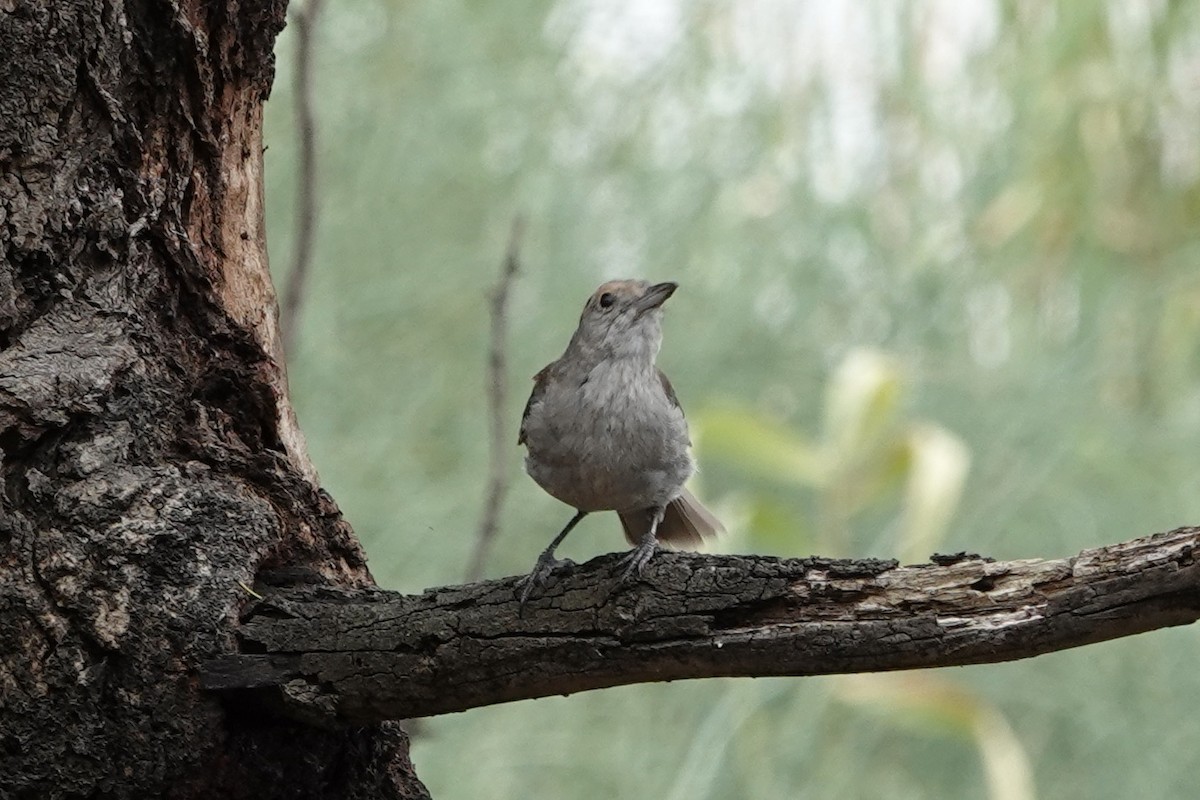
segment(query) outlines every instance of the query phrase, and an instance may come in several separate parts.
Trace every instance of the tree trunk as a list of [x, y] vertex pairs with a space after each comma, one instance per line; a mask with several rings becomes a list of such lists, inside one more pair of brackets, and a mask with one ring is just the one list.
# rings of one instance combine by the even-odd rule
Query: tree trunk
[[199, 686], [197, 665], [236, 649], [232, 633], [250, 585], [263, 570], [285, 570], [351, 588], [372, 585], [360, 548], [331, 499], [319, 487], [289, 406], [263, 233], [261, 120], [273, 72], [272, 48], [284, 16], [284, 3], [131, 3], [0, 0], [0, 702], [0, 797], [425, 797], [407, 759], [407, 739], [394, 723], [328, 731], [228, 706]]

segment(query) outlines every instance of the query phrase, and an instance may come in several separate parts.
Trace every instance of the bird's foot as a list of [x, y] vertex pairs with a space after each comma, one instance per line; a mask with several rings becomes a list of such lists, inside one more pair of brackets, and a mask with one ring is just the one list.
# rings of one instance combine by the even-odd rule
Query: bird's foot
[[520, 591], [520, 603], [523, 607], [536, 587], [537, 588], [543, 587], [547, 579], [554, 570], [560, 567], [568, 567], [576, 565], [569, 559], [562, 559], [556, 558], [551, 551], [544, 551], [539, 557], [532, 571], [517, 582], [517, 587]]
[[632, 576], [641, 574], [645, 566], [651, 559], [659, 547], [655, 536], [647, 536], [634, 548], [627, 553], [619, 562], [619, 566], [624, 566], [620, 581], [625, 582]]

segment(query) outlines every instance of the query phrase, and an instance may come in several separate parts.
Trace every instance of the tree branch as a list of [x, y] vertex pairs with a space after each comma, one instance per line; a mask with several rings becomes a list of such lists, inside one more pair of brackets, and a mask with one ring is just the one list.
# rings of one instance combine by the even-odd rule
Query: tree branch
[[292, 15], [296, 33], [295, 70], [293, 83], [295, 122], [299, 143], [299, 159], [297, 167], [297, 216], [291, 269], [288, 274], [281, 304], [281, 327], [285, 353], [293, 356], [300, 323], [299, 318], [311, 265], [313, 246], [318, 222], [316, 162], [316, 121], [313, 103], [313, 84], [312, 75], [315, 47], [313, 39], [323, 0], [308, 0], [301, 6], [293, 6]]
[[485, 563], [499, 526], [499, 517], [509, 485], [509, 461], [513, 448], [506, 423], [508, 390], [506, 352], [508, 321], [507, 307], [511, 286], [519, 269], [519, 251], [525, 223], [519, 214], [513, 220], [500, 278], [490, 294], [491, 327], [488, 366], [489, 390], [488, 398], [490, 439], [489, 454], [489, 475], [484, 507], [476, 541], [466, 572], [466, 581], [475, 581], [482, 575]]
[[246, 690], [310, 721], [355, 723], [453, 712], [496, 703], [634, 683], [721, 676], [792, 676], [908, 669], [1009, 661], [1200, 619], [1200, 567], [1193, 556], [1200, 542], [1200, 528], [1183, 528], [1054, 560], [991, 561], [972, 555], [935, 557], [936, 563], [901, 567], [890, 561], [776, 558], [662, 553], [652, 560], [640, 582], [616, 585], [617, 555], [604, 556], [556, 576], [543, 595], [520, 612], [513, 578], [430, 590], [419, 596], [313, 587], [275, 590], [247, 612], [239, 633], [242, 653], [209, 662], [202, 678], [207, 689]]

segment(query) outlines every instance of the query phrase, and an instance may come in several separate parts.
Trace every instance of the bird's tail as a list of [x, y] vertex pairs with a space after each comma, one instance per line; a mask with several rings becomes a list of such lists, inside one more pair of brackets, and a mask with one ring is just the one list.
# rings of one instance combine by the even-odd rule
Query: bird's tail
[[[682, 549], [694, 549], [700, 546], [704, 538], [714, 537], [725, 532], [722, 523], [687, 490], [683, 489], [680, 495], [669, 503], [657, 531], [658, 540]], [[632, 545], [637, 545], [649, 527], [652, 516], [652, 509], [618, 513], [627, 539]]]

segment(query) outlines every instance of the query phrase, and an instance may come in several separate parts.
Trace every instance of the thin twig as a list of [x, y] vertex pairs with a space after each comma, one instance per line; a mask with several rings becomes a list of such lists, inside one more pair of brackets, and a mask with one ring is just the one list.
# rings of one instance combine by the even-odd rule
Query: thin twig
[[312, 97], [313, 34], [323, 0], [308, 0], [303, 5], [295, 6], [294, 19], [296, 30], [295, 72], [293, 84], [295, 119], [299, 140], [299, 154], [297, 192], [297, 216], [292, 266], [287, 281], [281, 307], [281, 325], [285, 354], [291, 354], [298, 332], [300, 308], [302, 304], [310, 266], [317, 223], [316, 191], [316, 125]]
[[507, 309], [511, 285], [519, 269], [519, 250], [524, 227], [523, 219], [518, 215], [513, 221], [508, 245], [499, 280], [490, 295], [491, 327], [488, 366], [489, 384], [490, 440], [490, 458], [489, 477], [483, 512], [474, 549], [466, 574], [466, 581], [476, 581], [481, 575], [498, 528], [499, 516], [509, 483], [508, 463], [511, 445], [506, 419], [508, 390], [506, 361]]

